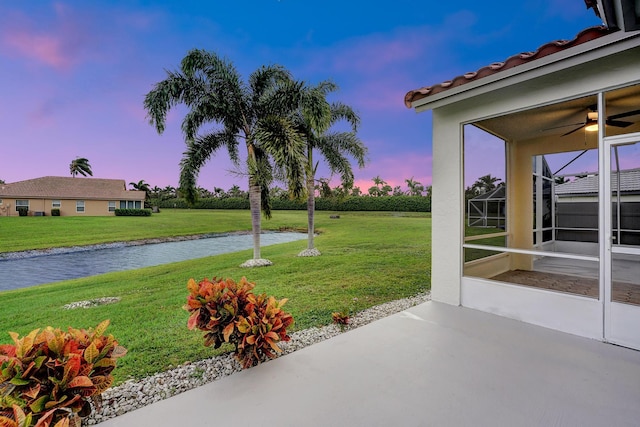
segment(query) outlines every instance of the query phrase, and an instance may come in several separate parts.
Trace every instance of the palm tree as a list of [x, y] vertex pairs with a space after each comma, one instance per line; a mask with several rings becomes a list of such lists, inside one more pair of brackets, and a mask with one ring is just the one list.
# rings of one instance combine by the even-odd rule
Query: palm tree
[[422, 196], [422, 194], [425, 190], [424, 186], [419, 182], [414, 180], [412, 176], [410, 179], [405, 179], [405, 181], [409, 190], [409, 194], [413, 196]]
[[233, 198], [245, 198], [246, 196], [246, 192], [242, 191], [238, 185], [233, 185], [228, 191], [227, 193], [228, 197]]
[[369, 188], [368, 191], [369, 194], [374, 197], [388, 196], [393, 190], [391, 186], [385, 181], [378, 175], [372, 179], [375, 185]]
[[80, 174], [84, 176], [93, 176], [93, 174], [88, 159], [76, 157], [76, 159], [72, 160], [69, 167], [72, 177], [76, 177], [77, 174]]
[[402, 190], [402, 189], [400, 185], [396, 185], [398, 186], [393, 187], [392, 191], [392, 195], [395, 196], [402, 196], [407, 194]]
[[317, 180], [318, 184], [314, 185], [314, 201], [315, 199], [315, 192], [318, 192], [319, 197], [324, 198], [329, 198], [333, 196], [333, 192], [329, 185], [330, 181], [328, 178], [320, 178]]
[[477, 194], [483, 194], [488, 192], [497, 188], [496, 183], [502, 179], [495, 177], [491, 176], [491, 174], [487, 174], [478, 178], [471, 188]]
[[[250, 74], [248, 82], [244, 82], [234, 66], [214, 53], [196, 49], [188, 52], [181, 62], [180, 70], [167, 73], [167, 78], [157, 84], [145, 97], [144, 106], [152, 123], [160, 134], [164, 131], [168, 111], [175, 105], [183, 104], [190, 109], [181, 124], [187, 147], [180, 164], [180, 188], [188, 202], [193, 203], [196, 198], [196, 181], [201, 167], [221, 148], [226, 148], [232, 161], [239, 166], [239, 141], [245, 142], [253, 238], [253, 259], [242, 266], [271, 265], [270, 261], [260, 259], [261, 210], [270, 218], [269, 185], [273, 179], [272, 159], [276, 167], [286, 171], [289, 192], [297, 198], [304, 190], [304, 173], [303, 169], [304, 143], [292, 123], [292, 115], [298, 108], [303, 85], [292, 80], [289, 72], [280, 66], [263, 66]], [[197, 135], [206, 124], [207, 128], [205, 135]]]
[[145, 199], [149, 199], [151, 191], [152, 191], [148, 183], [147, 183], [143, 180], [141, 180], [136, 183], [137, 182], [130, 182], [129, 185], [135, 190], [140, 191], [144, 191], [145, 193]]
[[[318, 152], [325, 160], [332, 174], [340, 174], [343, 185], [349, 187], [353, 186], [354, 177], [351, 165], [347, 155], [355, 159], [360, 167], [364, 167], [365, 162], [366, 148], [362, 142], [357, 138], [356, 133], [360, 119], [350, 106], [338, 102], [330, 104], [326, 99], [328, 94], [338, 90], [337, 85], [328, 81], [324, 81], [315, 86], [306, 86], [303, 91], [301, 107], [295, 116], [295, 120], [299, 131], [304, 136], [306, 153], [304, 164], [304, 171], [306, 182], [308, 225], [308, 248], [300, 252], [299, 256], [317, 256], [321, 253], [314, 247], [315, 175], [319, 162], [314, 163], [314, 151]], [[337, 131], [329, 131], [334, 125], [343, 121], [348, 123], [351, 128], [351, 132]], [[321, 193], [332, 193], [328, 185], [328, 181], [319, 180], [322, 187]], [[330, 190], [324, 192], [325, 187]]]

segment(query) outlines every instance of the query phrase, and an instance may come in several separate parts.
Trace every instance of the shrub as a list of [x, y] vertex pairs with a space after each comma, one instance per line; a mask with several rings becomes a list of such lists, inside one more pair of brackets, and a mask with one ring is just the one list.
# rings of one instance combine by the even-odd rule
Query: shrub
[[[386, 196], [380, 197], [358, 196], [351, 196], [343, 198], [327, 197], [323, 198], [319, 197], [315, 199], [315, 211], [387, 211], [410, 212], [431, 212], [430, 198], [421, 196]], [[191, 207], [184, 199], [174, 198], [158, 202], [160, 208], [170, 208], [219, 209], [249, 209], [249, 201], [245, 198], [201, 198]], [[295, 200], [271, 198], [271, 210], [307, 210], [306, 200]]]
[[37, 421], [36, 426], [80, 426], [80, 417], [88, 416], [91, 412], [90, 400], [99, 407], [100, 396], [113, 382], [112, 371], [116, 365], [117, 358], [126, 354], [126, 350], [117, 343], [112, 335], [103, 335], [110, 322], [106, 319], [94, 329], [84, 330], [69, 328], [68, 332], [48, 327], [41, 332], [38, 328], [21, 339], [14, 331], [9, 333], [15, 344], [0, 345], [0, 426], [29, 427], [32, 419]]
[[24, 207], [19, 207], [17, 208], [19, 216], [27, 216], [28, 214], [28, 208]]
[[333, 312], [332, 315], [332, 321], [338, 325], [343, 326], [350, 324], [350, 316], [348, 313], [344, 312]]
[[151, 216], [152, 212], [151, 209], [115, 209], [114, 214], [115, 212], [115, 216]]
[[60, 209], [58, 208], [52, 208], [51, 211], [51, 216], [60, 216]]
[[187, 286], [189, 293], [185, 309], [191, 313], [187, 324], [189, 329], [197, 328], [204, 331], [204, 345], [218, 348], [224, 343], [232, 343], [235, 347], [235, 354], [244, 369], [255, 365], [269, 358], [274, 358], [281, 350], [276, 343], [291, 340], [285, 329], [294, 323], [292, 316], [280, 308], [286, 303], [286, 299], [278, 301], [273, 297], [268, 297], [264, 294], [256, 296], [251, 290], [256, 286], [243, 277], [238, 284], [231, 279], [218, 279], [214, 277], [211, 282], [206, 278], [197, 284], [194, 279], [190, 279]]

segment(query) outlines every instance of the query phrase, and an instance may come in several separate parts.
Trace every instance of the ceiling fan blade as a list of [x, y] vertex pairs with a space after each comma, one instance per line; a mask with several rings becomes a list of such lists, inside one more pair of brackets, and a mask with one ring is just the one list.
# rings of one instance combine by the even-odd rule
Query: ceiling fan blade
[[640, 115], [640, 109], [636, 110], [634, 110], [623, 113], [618, 114], [609, 116], [608, 119], [609, 120], [614, 120], [622, 118], [631, 116]]
[[579, 130], [583, 128], [586, 124], [587, 123], [585, 123], [580, 126], [560, 136], [564, 137], [578, 131]]
[[611, 126], [624, 128], [632, 125], [634, 123], [632, 122], [623, 121], [607, 119], [606, 122], [606, 124]]
[[577, 123], [567, 124], [564, 125], [547, 128], [546, 128], [542, 130], [543, 132], [546, 131], [564, 128], [566, 127], [577, 126], [583, 126], [587, 123], [585, 122], [581, 122]]

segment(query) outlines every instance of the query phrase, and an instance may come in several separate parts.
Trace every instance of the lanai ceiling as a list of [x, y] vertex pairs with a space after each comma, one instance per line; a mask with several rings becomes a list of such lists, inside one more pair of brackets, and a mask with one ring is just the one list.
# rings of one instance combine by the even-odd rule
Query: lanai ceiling
[[[479, 127], [505, 140], [525, 140], [542, 137], [565, 138], [584, 138], [586, 132], [583, 125], [587, 120], [589, 111], [597, 105], [597, 95], [590, 96], [532, 109], [498, 117], [488, 119], [475, 123]], [[640, 85], [636, 85], [609, 92], [605, 95], [607, 116], [611, 124], [615, 124], [619, 126], [607, 125], [605, 134], [608, 136], [634, 132], [640, 132]], [[618, 127], [628, 123], [633, 123], [625, 127]]]

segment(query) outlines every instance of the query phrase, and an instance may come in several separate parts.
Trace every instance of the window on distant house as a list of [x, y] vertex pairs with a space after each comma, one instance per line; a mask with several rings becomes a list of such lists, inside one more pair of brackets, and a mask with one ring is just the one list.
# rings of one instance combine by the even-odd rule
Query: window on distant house
[[136, 201], [131, 200], [127, 201], [120, 201], [120, 208], [123, 209], [141, 209], [142, 207], [141, 201]]
[[29, 207], [29, 200], [16, 200], [15, 206], [15, 210], [19, 212], [20, 208], [24, 208], [28, 209]]
[[79, 200], [77, 201], [76, 202], [76, 212], [84, 212], [85, 210], [85, 203], [83, 200]]
[[114, 201], [109, 201], [108, 204], [108, 211], [110, 212], [114, 212], [116, 208], [116, 202]]
[[52, 208], [60, 208], [61, 206], [61, 201], [59, 200], [52, 200]]

